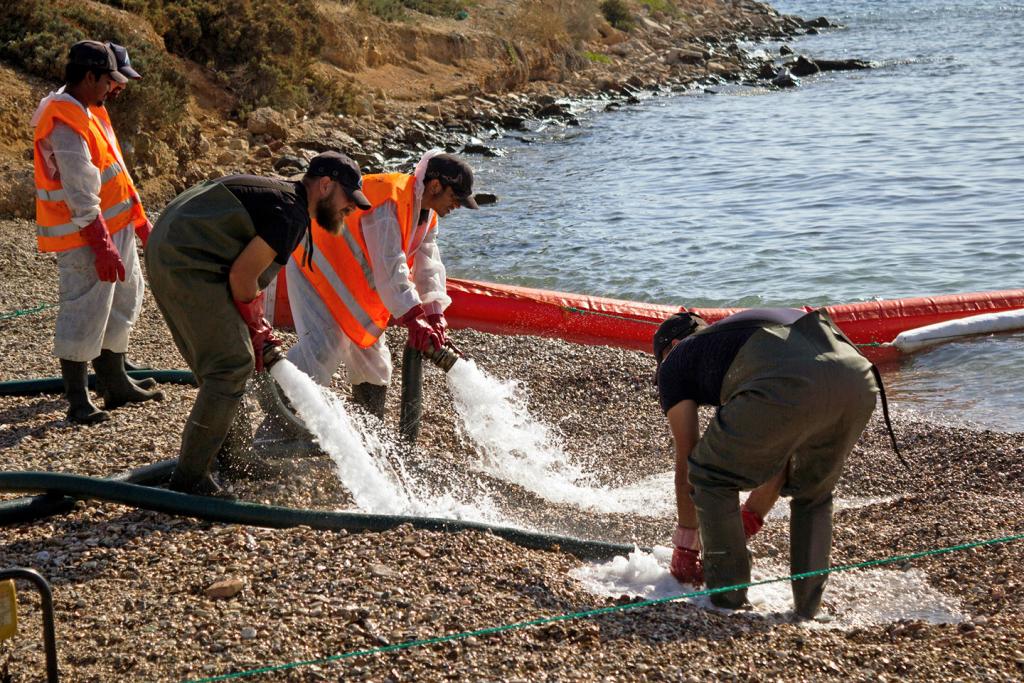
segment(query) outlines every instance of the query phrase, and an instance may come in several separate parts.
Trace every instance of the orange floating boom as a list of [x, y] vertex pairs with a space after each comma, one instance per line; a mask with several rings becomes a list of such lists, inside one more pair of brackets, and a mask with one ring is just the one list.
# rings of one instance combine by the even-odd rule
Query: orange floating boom
[[[650, 351], [652, 335], [658, 323], [677, 311], [690, 310], [712, 323], [743, 308], [689, 308], [636, 302], [523, 287], [449, 278], [447, 290], [453, 301], [445, 313], [451, 328], [470, 328], [489, 333], [554, 337], [577, 343]], [[843, 332], [873, 360], [886, 360], [900, 355], [895, 348], [880, 345], [891, 341], [902, 331], [968, 316], [1024, 308], [1024, 289], [875, 301], [827, 306], [826, 310]], [[291, 327], [292, 319], [288, 305], [284, 272], [278, 278], [274, 307], [274, 325]]]

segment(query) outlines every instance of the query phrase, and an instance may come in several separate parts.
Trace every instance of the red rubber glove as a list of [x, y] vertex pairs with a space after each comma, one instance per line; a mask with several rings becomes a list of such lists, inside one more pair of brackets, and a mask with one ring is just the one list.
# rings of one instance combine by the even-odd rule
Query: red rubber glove
[[742, 522], [746, 538], [749, 539], [755, 535], [764, 526], [764, 519], [756, 512], [750, 509], [745, 504], [740, 506]]
[[248, 327], [255, 358], [255, 369], [257, 373], [264, 369], [264, 354], [266, 346], [280, 346], [282, 342], [273, 335], [273, 329], [269, 323], [264, 317], [264, 309], [265, 293], [261, 291], [252, 301], [244, 302], [235, 299], [234, 303], [242, 318]]
[[440, 340], [442, 347], [447, 340], [447, 333], [448, 327], [447, 322], [443, 314], [439, 313], [435, 313], [426, 315], [427, 321], [437, 334]]
[[135, 226], [135, 232], [137, 237], [140, 241], [144, 249], [146, 245], [153, 227], [152, 223], [147, 218], [146, 221], [142, 224]]
[[679, 582], [692, 585], [696, 587], [704, 583], [704, 574], [700, 551], [700, 544], [699, 535], [696, 529], [677, 526], [672, 538], [674, 547], [670, 568], [670, 572]]
[[106, 282], [124, 281], [126, 272], [120, 256], [116, 248], [113, 244], [106, 224], [102, 214], [98, 214], [95, 220], [79, 231], [95, 255], [95, 267], [99, 280]]
[[422, 306], [417, 304], [399, 318], [397, 322], [408, 329], [409, 333], [408, 344], [416, 350], [428, 353], [440, 348], [442, 343], [436, 331], [427, 321]]

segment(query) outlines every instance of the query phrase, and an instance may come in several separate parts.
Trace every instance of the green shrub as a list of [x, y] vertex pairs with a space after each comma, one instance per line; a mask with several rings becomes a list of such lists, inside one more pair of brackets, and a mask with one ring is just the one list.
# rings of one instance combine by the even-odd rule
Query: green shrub
[[467, 3], [463, 0], [356, 0], [358, 6], [364, 10], [377, 16], [387, 21], [394, 21], [407, 18], [406, 10], [408, 9], [434, 16], [457, 18], [467, 10]]
[[679, 8], [670, 0], [639, 0], [641, 4], [647, 7], [650, 13], [656, 16], [661, 15], [675, 17], [680, 14]]
[[624, 0], [603, 0], [600, 6], [601, 11], [607, 21], [614, 27], [620, 30], [628, 31], [634, 27], [633, 16]]
[[305, 83], [310, 99], [310, 108], [314, 110], [333, 113], [344, 113], [354, 111], [356, 99], [358, 93], [351, 81], [344, 78], [330, 67], [324, 65], [320, 65], [308, 74]]
[[467, 10], [467, 4], [461, 0], [402, 0], [404, 5], [410, 9], [433, 16], [450, 17], [454, 18], [462, 11]]
[[394, 21], [399, 20], [405, 17], [405, 4], [400, 0], [357, 0], [357, 6], [369, 13], [373, 14], [386, 21]]
[[308, 105], [310, 93], [305, 86], [305, 75], [318, 55], [323, 42], [320, 26], [321, 21], [314, 0], [102, 0], [106, 4], [143, 14], [163, 38], [167, 51], [199, 63], [211, 69], [223, 87], [237, 96], [241, 112], [264, 105], [282, 108]]
[[544, 46], [554, 49], [570, 47], [577, 48], [593, 37], [597, 9], [596, 0], [521, 0], [513, 17], [506, 28], [508, 38], [517, 42], [525, 42], [532, 46]]
[[610, 56], [606, 54], [593, 52], [592, 51], [584, 50], [581, 54], [589, 61], [596, 63], [606, 64], [611, 63], [612, 60]]
[[109, 40], [128, 46], [133, 65], [145, 76], [141, 81], [133, 81], [110, 108], [122, 142], [129, 142], [140, 131], [156, 132], [174, 127], [184, 117], [187, 98], [187, 82], [172, 58], [158, 46], [140, 42], [133, 42], [130, 26], [125, 22], [109, 21], [78, 3], [60, 2], [53, 0], [36, 0], [31, 3], [10, 3], [0, 11], [0, 57], [30, 73], [53, 82], [55, 86], [63, 81], [67, 50], [75, 42], [85, 39]]

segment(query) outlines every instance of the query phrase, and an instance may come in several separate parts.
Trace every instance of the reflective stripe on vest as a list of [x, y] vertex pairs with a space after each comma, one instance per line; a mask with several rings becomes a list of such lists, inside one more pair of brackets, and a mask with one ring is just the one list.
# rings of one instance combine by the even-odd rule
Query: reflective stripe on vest
[[[407, 251], [408, 262], [411, 268], [412, 259], [408, 252], [408, 246], [416, 227], [413, 213], [415, 198], [415, 179], [412, 175], [393, 173], [364, 176], [362, 190], [374, 207], [368, 211], [359, 210], [349, 215], [340, 234], [331, 235], [312, 220], [311, 226], [314, 248], [312, 268], [299, 267], [301, 271], [316, 291], [338, 325], [352, 342], [363, 348], [370, 346], [380, 337], [391, 315], [376, 290], [373, 269], [368, 257], [362, 232], [362, 217], [390, 203], [394, 205], [401, 234], [401, 243]], [[294, 255], [299, 265], [304, 264], [305, 249], [301, 244]]]
[[[101, 120], [104, 132], [109, 142], [117, 153], [117, 158], [124, 171], [129, 184], [132, 188], [133, 194], [138, 198], [138, 192], [124, 162], [123, 155], [120, 145], [110, 120], [109, 112], [105, 106], [90, 106], [90, 111]], [[133, 218], [134, 225], [139, 226], [149, 221], [140, 199], [136, 203]]]
[[335, 271], [329, 260], [325, 257], [321, 251], [315, 250], [312, 260], [315, 268], [319, 269], [329, 282], [333, 291], [342, 301], [348, 310], [366, 331], [376, 338], [383, 334], [384, 330], [375, 324], [367, 312], [360, 307], [352, 294]]
[[[53, 190], [37, 189], [37, 197], [44, 201], [60, 202], [64, 202], [66, 198], [66, 194], [63, 189], [57, 190]], [[105, 184], [123, 172], [123, 168], [119, 162], [115, 162], [101, 172], [101, 185]]]
[[[342, 230], [341, 236], [345, 241], [358, 264], [371, 289], [375, 291], [376, 289], [371, 265], [368, 261], [358, 241], [346, 224]], [[317, 254], [322, 253], [317, 250]]]
[[[119, 223], [122, 216], [126, 211], [130, 211], [136, 203], [134, 197], [108, 208], [102, 212], [104, 219], [112, 233], [115, 229], [112, 226]], [[65, 223], [60, 225], [49, 227], [44, 227], [37, 225], [37, 236], [55, 238], [68, 236], [78, 232], [82, 228], [73, 223]], [[119, 225], [119, 227], [124, 227], [124, 225]]]
[[111, 141], [106, 132], [103, 118], [90, 114], [78, 103], [58, 97], [48, 102], [40, 114], [34, 133], [34, 163], [36, 196], [37, 245], [44, 252], [63, 251], [87, 245], [79, 226], [75, 225], [60, 178], [52, 178], [43, 156], [41, 144], [50, 134], [58, 122], [68, 126], [83, 138], [89, 150], [91, 163], [100, 171], [101, 184], [99, 192], [100, 208], [111, 235], [128, 226], [146, 221], [134, 187], [124, 167], [115, 141]]

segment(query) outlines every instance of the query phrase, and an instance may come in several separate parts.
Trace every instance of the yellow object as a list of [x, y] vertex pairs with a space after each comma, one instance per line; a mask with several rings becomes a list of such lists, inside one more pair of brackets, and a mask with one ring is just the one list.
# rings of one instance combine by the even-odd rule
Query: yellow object
[[0, 581], [0, 641], [11, 638], [17, 631], [17, 600], [14, 581], [12, 580]]

